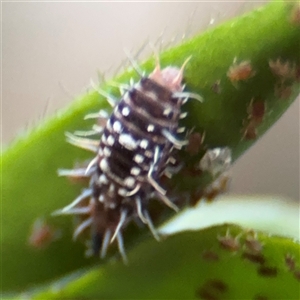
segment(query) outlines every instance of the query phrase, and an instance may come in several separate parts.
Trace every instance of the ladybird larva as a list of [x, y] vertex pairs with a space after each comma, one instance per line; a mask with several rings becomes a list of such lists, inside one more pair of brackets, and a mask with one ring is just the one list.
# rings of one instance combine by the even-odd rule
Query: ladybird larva
[[[99, 92], [106, 97], [115, 108], [109, 117], [105, 112], [101, 111], [96, 117], [101, 119], [101, 125], [105, 121], [105, 125], [101, 128], [98, 124], [93, 133], [102, 133], [101, 140], [92, 140], [79, 136], [67, 134], [68, 141], [72, 144], [96, 153], [86, 169], [60, 170], [58, 174], [70, 177], [86, 177], [90, 178], [89, 186], [70, 204], [53, 214], [69, 214], [80, 215], [83, 219], [82, 223], [75, 229], [74, 239], [89, 227], [91, 231], [92, 251], [96, 256], [100, 253], [101, 258], [105, 257], [109, 244], [117, 240], [119, 251], [124, 261], [126, 261], [122, 232], [128, 223], [137, 218], [147, 225], [155, 238], [159, 240], [159, 236], [154, 227], [148, 211], [148, 204], [151, 198], [156, 198], [177, 212], [179, 207], [167, 196], [167, 191], [160, 182], [161, 177], [172, 172], [172, 164], [175, 160], [170, 158], [172, 154], [188, 144], [187, 140], [182, 140], [177, 137], [178, 132], [183, 132], [179, 127], [179, 120], [187, 115], [181, 111], [182, 105], [191, 98], [201, 101], [201, 97], [192, 93], [184, 92], [184, 87], [182, 83], [184, 67], [188, 60], [179, 68], [169, 66], [161, 70], [159, 63], [148, 77], [141, 75], [140, 81], [132, 85], [121, 97], [119, 103], [104, 92]], [[94, 117], [96, 115], [90, 115], [86, 118]], [[139, 69], [134, 63], [135, 69]]]

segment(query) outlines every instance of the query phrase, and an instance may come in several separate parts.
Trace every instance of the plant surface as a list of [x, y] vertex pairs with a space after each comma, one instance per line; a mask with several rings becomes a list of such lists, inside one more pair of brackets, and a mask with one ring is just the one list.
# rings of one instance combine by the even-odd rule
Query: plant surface
[[[200, 159], [207, 149], [218, 147], [230, 147], [234, 161], [274, 124], [299, 94], [300, 58], [300, 34], [299, 7], [297, 3], [289, 4], [283, 1], [269, 4], [262, 8], [225, 23], [178, 46], [160, 54], [161, 67], [168, 65], [181, 66], [188, 56], [192, 56], [184, 73], [187, 90], [201, 95], [204, 100], [203, 104], [191, 101], [183, 108], [188, 112], [188, 117], [182, 124], [200, 134], [205, 133], [205, 138], [198, 152], [194, 155], [183, 151], [180, 156], [187, 167], [174, 178], [171, 189], [184, 195], [189, 203], [191, 198], [198, 200], [205, 188], [214, 179], [209, 173], [199, 176], [196, 172]], [[71, 106], [42, 123], [14, 141], [3, 153], [1, 162], [2, 180], [2, 258], [2, 289], [6, 292], [23, 291], [28, 288], [62, 276], [72, 271], [92, 266], [97, 260], [83, 258], [84, 246], [80, 243], [71, 243], [72, 225], [69, 218], [54, 218], [48, 216], [55, 210], [67, 204], [77, 196], [82, 186], [75, 186], [56, 176], [57, 169], [61, 167], [68, 168], [89, 158], [88, 154], [66, 143], [64, 133], [91, 127], [92, 122], [82, 120], [86, 114], [96, 112], [102, 108], [108, 108], [104, 98], [94, 90], [74, 101]], [[126, 268], [118, 263], [92, 271], [74, 283], [71, 294], [73, 299], [79, 295], [79, 286], [90, 277], [92, 284], [84, 296], [94, 298], [102, 295], [119, 298], [99, 287], [112, 285], [118, 277], [114, 268], [120, 270], [120, 276], [125, 276]], [[205, 238], [205, 231], [173, 237], [157, 246], [157, 251], [150, 240], [137, 247], [145, 247], [143, 255], [150, 255], [149, 249], [153, 252], [152, 267], [157, 277], [161, 276], [159, 268], [159, 261], [164, 261], [162, 257], [174, 259], [176, 253], [165, 252], [173, 242], [182, 256], [190, 239], [200, 244], [202, 239], [211, 243], [216, 241]], [[51, 236], [47, 245], [32, 243], [28, 245], [33, 226], [37, 219], [45, 218], [40, 227], [44, 230], [47, 225]], [[130, 225], [125, 232], [126, 248], [131, 248], [140, 241], [149, 239], [148, 231]], [[232, 264], [238, 263], [249, 264], [243, 271], [248, 275], [249, 268], [253, 269], [251, 280], [262, 289], [254, 292], [264, 291], [264, 280], [273, 281], [267, 276], [258, 276], [257, 272], [258, 264], [236, 256], [236, 260]], [[211, 285], [201, 279], [197, 273], [182, 273], [192, 277], [193, 286], [186, 295], [201, 295], [201, 289]], [[155, 204], [152, 210], [157, 225], [173, 214], [169, 209]], [[125, 83], [132, 77], [137, 78], [133, 70], [130, 70], [113, 81]], [[278, 261], [270, 266], [277, 268], [276, 277], [284, 276], [284, 265]], [[153, 68], [155, 60], [151, 59], [140, 66], [149, 73]], [[110, 87], [109, 82], [101, 87], [113, 95], [119, 96], [116, 88]], [[142, 255], [137, 248], [129, 253], [129, 261], [139, 261], [134, 255]], [[291, 272], [283, 280], [291, 285], [291, 294], [294, 289]], [[233, 268], [219, 263], [221, 270], [231, 273]], [[282, 251], [280, 258], [288, 252], [281, 250], [286, 246], [278, 247], [278, 251]], [[138, 272], [130, 268], [133, 277], [138, 276]], [[225, 281], [225, 285], [231, 288], [233, 282]], [[154, 253], [161, 256], [154, 260]], [[181, 243], [177, 242], [182, 238], [187, 240]], [[237, 268], [239, 277], [242, 268]], [[141, 282], [140, 291], [145, 291]], [[96, 285], [100, 294], [95, 294]], [[267, 243], [278, 243], [272, 239]], [[57, 237], [58, 230], [63, 238]], [[207, 237], [213, 231], [207, 230]], [[277, 253], [270, 253], [270, 259]], [[174, 267], [174, 260], [168, 267]], [[164, 272], [172, 272], [166, 268]], [[161, 287], [166, 284], [162, 280]], [[178, 284], [178, 288], [186, 289]], [[264, 293], [256, 297], [268, 295]], [[159, 288], [153, 293], [159, 293]], [[224, 281], [225, 275], [220, 278]], [[183, 261], [178, 267], [183, 266]]]

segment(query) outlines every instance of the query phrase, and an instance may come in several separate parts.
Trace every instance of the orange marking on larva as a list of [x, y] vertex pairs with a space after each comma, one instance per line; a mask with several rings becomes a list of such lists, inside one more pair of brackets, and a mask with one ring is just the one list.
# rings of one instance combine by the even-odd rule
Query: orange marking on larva
[[228, 78], [233, 82], [243, 81], [247, 80], [255, 75], [256, 73], [253, 69], [253, 68], [250, 61], [248, 59], [247, 61], [243, 61], [239, 63], [234, 63], [229, 69], [227, 73]]

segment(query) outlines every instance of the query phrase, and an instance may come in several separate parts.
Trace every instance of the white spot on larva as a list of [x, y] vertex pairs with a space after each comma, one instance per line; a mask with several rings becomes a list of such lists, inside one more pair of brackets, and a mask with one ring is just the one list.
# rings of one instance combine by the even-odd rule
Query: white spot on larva
[[121, 133], [122, 129], [122, 126], [120, 122], [119, 121], [115, 121], [113, 125], [113, 130], [117, 133]]
[[138, 90], [141, 90], [142, 89], [141, 84], [142, 83], [138, 82], [133, 86]]
[[186, 117], [188, 113], [186, 112], [184, 112], [180, 114], [180, 119], [182, 119]]
[[109, 157], [111, 155], [111, 151], [108, 147], [104, 147], [103, 152], [106, 157]]
[[114, 184], [110, 184], [109, 188], [109, 192], [112, 193], [115, 191], [115, 185]]
[[101, 141], [104, 143], [106, 143], [106, 139], [107, 141], [105, 134], [103, 134], [101, 138]]
[[134, 187], [135, 181], [136, 180], [132, 177], [130, 176], [124, 179], [126, 180], [124, 182], [126, 186], [130, 188]]
[[180, 127], [177, 129], [177, 133], [183, 133], [185, 131], [185, 127]]
[[152, 152], [148, 150], [146, 151], [145, 152], [145, 156], [149, 158], [152, 158], [153, 156], [153, 152]]
[[169, 157], [167, 161], [168, 164], [169, 162], [173, 164], [174, 164], [176, 163], [176, 159], [173, 157]]
[[107, 139], [107, 144], [111, 146], [113, 146], [113, 145], [115, 141], [114, 137], [111, 135], [109, 135]]
[[167, 108], [163, 111], [163, 115], [168, 116], [169, 114], [172, 110], [169, 106], [168, 108]]
[[102, 202], [104, 202], [104, 196], [101, 194], [99, 197], [99, 201]]
[[134, 161], [138, 163], [142, 163], [144, 161], [144, 157], [142, 155], [138, 154], [137, 153], [134, 157]]
[[128, 193], [126, 189], [122, 188], [119, 188], [118, 193], [120, 196], [126, 196], [127, 192]]
[[130, 111], [129, 107], [124, 107], [122, 110], [122, 115], [124, 116], [128, 116], [130, 112]]
[[112, 201], [109, 205], [110, 210], [111, 209], [114, 209], [116, 206], [117, 205], [113, 202]]
[[108, 171], [109, 169], [108, 163], [106, 159], [102, 159], [100, 163], [100, 169], [104, 172]]
[[104, 175], [106, 174], [102, 174], [99, 178], [99, 183], [103, 184], [107, 184], [108, 182], [108, 180], [106, 176]]
[[130, 173], [135, 176], [139, 175], [141, 171], [141, 169], [136, 167], [132, 167], [134, 168], [131, 168]]
[[149, 144], [148, 140], [144, 139], [140, 142], [140, 147], [144, 149], [146, 149], [147, 148]]
[[124, 102], [127, 104], [129, 104], [131, 100], [129, 96], [129, 94], [130, 93], [126, 92], [123, 97]]
[[111, 119], [108, 119], [106, 126], [109, 131], [113, 130], [112, 129]]
[[149, 132], [153, 132], [155, 127], [154, 126], [153, 124], [149, 124], [147, 128], [148, 133]]
[[[143, 170], [148, 172], [149, 168], [149, 165], [145, 164], [141, 166], [143, 167], [142, 168]], [[156, 169], [158, 168], [153, 168]]]
[[103, 150], [100, 146], [98, 150], [98, 155], [101, 156], [103, 155]]
[[130, 150], [133, 150], [137, 148], [137, 141], [136, 141], [128, 134], [121, 134], [119, 137], [119, 141], [121, 145], [122, 145], [126, 148]]

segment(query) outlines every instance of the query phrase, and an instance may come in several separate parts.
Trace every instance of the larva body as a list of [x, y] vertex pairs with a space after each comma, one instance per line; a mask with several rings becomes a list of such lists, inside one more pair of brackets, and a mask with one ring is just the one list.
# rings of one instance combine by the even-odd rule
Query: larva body
[[[148, 204], [151, 198], [159, 199], [164, 203], [177, 211], [177, 206], [166, 196], [167, 192], [161, 183], [161, 177], [172, 175], [172, 165], [176, 162], [171, 154], [188, 143], [177, 138], [178, 133], [183, 131], [179, 126], [179, 120], [187, 115], [180, 110], [183, 104], [191, 94], [183, 92], [182, 78], [183, 68], [168, 67], [162, 70], [158, 65], [148, 77], [142, 77], [140, 81], [129, 88], [122, 96], [120, 101], [116, 104], [112, 113], [107, 119], [104, 127], [97, 130], [103, 132], [99, 143], [95, 148], [95, 141], [79, 138], [69, 135], [69, 141], [80, 147], [96, 151], [96, 156], [85, 170], [81, 169], [66, 171], [61, 171], [61, 175], [67, 175], [73, 177], [90, 176], [90, 186], [79, 197], [69, 205], [58, 212], [65, 214], [78, 214], [87, 216], [81, 224], [75, 230], [74, 237], [91, 226], [92, 248], [94, 254], [100, 253], [101, 258], [105, 256], [108, 245], [116, 239], [118, 243], [120, 254], [126, 259], [123, 244], [122, 231], [132, 219], [138, 218], [149, 227], [154, 236], [158, 239], [158, 235], [154, 229], [148, 211]], [[82, 206], [88, 197], [90, 199], [87, 206]]]

